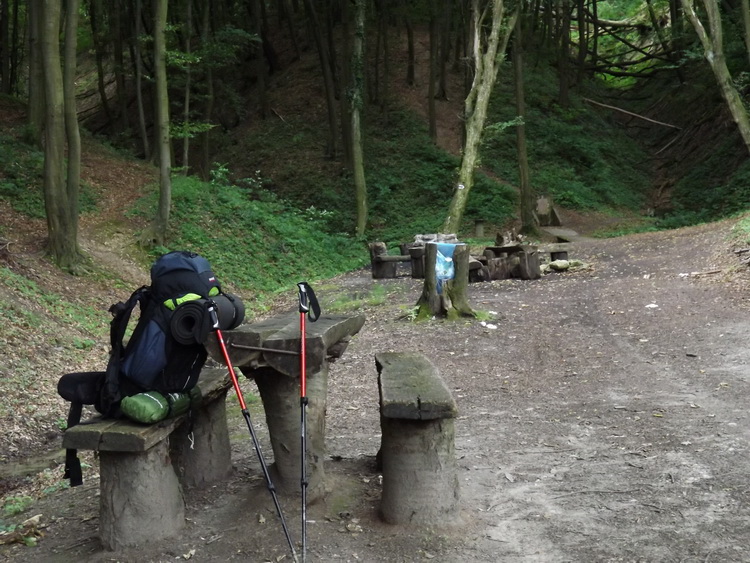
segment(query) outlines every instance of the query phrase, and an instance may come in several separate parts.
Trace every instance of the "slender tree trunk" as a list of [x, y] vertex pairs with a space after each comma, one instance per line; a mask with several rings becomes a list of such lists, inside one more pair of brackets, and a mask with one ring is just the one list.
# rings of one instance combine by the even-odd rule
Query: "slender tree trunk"
[[124, 53], [124, 29], [123, 22], [125, 19], [124, 9], [122, 0], [114, 0], [112, 8], [111, 16], [114, 27], [112, 31], [113, 41], [114, 66], [115, 78], [117, 86], [117, 109], [118, 127], [121, 132], [126, 132], [129, 128], [129, 122], [127, 108], [127, 93], [123, 51]]
[[[211, 122], [213, 115], [214, 102], [215, 98], [213, 69], [209, 65], [206, 71], [205, 81], [206, 85], [204, 116], [204, 121]], [[210, 154], [211, 130], [207, 129], [202, 135], [201, 151], [202, 151], [201, 167], [202, 179], [209, 180], [211, 171]], [[204, 46], [208, 45], [211, 33], [210, 8], [210, 2], [206, 1], [203, 8], [201, 38]]]
[[694, 28], [703, 46], [705, 57], [714, 74], [715, 78], [733, 119], [737, 125], [741, 136], [750, 153], [750, 120], [740, 95], [735, 87], [724, 57], [722, 24], [718, 4], [715, 0], [702, 0], [706, 11], [710, 33], [706, 30], [696, 14], [690, 0], [681, 0], [684, 11]]
[[438, 24], [438, 19], [433, 7], [430, 15], [429, 30], [429, 43], [430, 47], [429, 56], [429, 67], [428, 102], [428, 111], [429, 133], [433, 143], [437, 143], [436, 93], [439, 49]]
[[184, 132], [182, 151], [181, 175], [187, 177], [189, 170], [189, 159], [190, 137], [189, 131], [190, 117], [191, 87], [192, 69], [192, 65], [190, 61], [191, 49], [192, 23], [192, 0], [187, 0], [187, 4], [184, 37], [185, 35], [185, 52], [188, 58], [186, 65], [186, 78], [183, 109], [183, 122]]
[[559, 35], [558, 64], [559, 88], [558, 101], [561, 107], [566, 108], [570, 105], [569, 90], [570, 81], [569, 70], [570, 44], [570, 9], [569, 0], [558, 1], [558, 5], [561, 13], [557, 16], [560, 20], [559, 25]]
[[142, 145], [143, 154], [145, 159], [149, 159], [150, 155], [150, 145], [147, 130], [145, 112], [142, 88], [143, 88], [143, 69], [142, 52], [140, 43], [140, 39], [142, 32], [142, 0], [136, 0], [135, 18], [135, 28], [134, 49], [136, 89], [139, 129]]
[[102, 0], [91, 0], [89, 7], [90, 13], [90, 22], [92, 29], [92, 40], [94, 45], [95, 57], [97, 72], [97, 85], [102, 106], [108, 123], [111, 123], [112, 119], [108, 96], [106, 92], [104, 56], [105, 57], [103, 44], [104, 38]]
[[331, 68], [330, 56], [323, 36], [318, 15], [312, 0], [305, 0], [304, 4], [310, 23], [311, 30], [317, 49], [321, 68], [323, 76], [329, 131], [326, 149], [326, 156], [329, 158], [336, 158], [338, 130], [337, 127], [335, 93], [335, 85]]
[[744, 34], [744, 38], [748, 59], [750, 62], [750, 0], [742, 0], [741, 7], [742, 14], [743, 20]]
[[365, 179], [362, 141], [361, 120], [361, 112], [363, 108], [364, 90], [363, 84], [364, 74], [365, 8], [367, 0], [356, 0], [355, 7], [355, 28], [353, 52], [353, 75], [354, 81], [352, 107], [352, 147], [353, 169], [356, 199], [357, 217], [356, 234], [360, 236], [364, 235], [367, 223], [368, 208], [367, 199], [367, 191]]
[[388, 124], [390, 101], [390, 87], [389, 89], [391, 69], [390, 68], [390, 61], [391, 57], [389, 39], [389, 28], [390, 14], [388, 10], [389, 2], [384, 2], [382, 8], [383, 12], [382, 19], [382, 39], [383, 61], [383, 76], [380, 99], [381, 103], [380, 105], [384, 123]]
[[[351, 24], [350, 20], [348, 2], [342, 2], [341, 7], [342, 28], [341, 33], [341, 53], [340, 57], [341, 67], [339, 82], [339, 100], [342, 128], [342, 145], [344, 164], [353, 171], [352, 138], [352, 103], [348, 89], [353, 82], [351, 61], [352, 57]], [[331, 33], [329, 25], [329, 34]]]
[[492, 6], [489, 36], [484, 37], [483, 30], [485, 23], [483, 19], [485, 13], [480, 14], [478, 0], [472, 0], [472, 7], [474, 24], [473, 53], [475, 72], [472, 88], [465, 101], [466, 136], [458, 181], [443, 228], [444, 233], [457, 233], [460, 227], [463, 214], [474, 179], [474, 172], [476, 165], [490, 98], [500, 66], [506, 51], [508, 41], [518, 15], [517, 9], [505, 20], [505, 8], [502, 0], [495, 0]]
[[270, 62], [273, 58], [268, 51], [272, 49], [267, 39], [265, 31], [265, 25], [263, 21], [262, 4], [261, 0], [251, 0], [250, 5], [250, 10], [252, 31], [262, 38], [255, 51], [255, 70], [258, 83], [256, 88], [258, 95], [258, 107], [260, 111], [260, 115], [264, 120], [270, 113], [270, 108], [268, 98], [268, 67], [266, 54]]
[[10, 54], [12, 46], [10, 42], [10, 13], [8, 0], [3, 0], [0, 4], [0, 77], [1, 81], [0, 86], [0, 91], [5, 94], [10, 94], [12, 90], [12, 86], [10, 78]]
[[159, 201], [156, 215], [151, 229], [144, 238], [143, 242], [147, 245], [162, 245], [166, 239], [169, 225], [171, 202], [171, 154], [169, 104], [166, 71], [166, 61], [165, 30], [167, 22], [168, 0], [155, 0], [154, 11], [154, 58], [156, 89], [156, 108], [157, 122], [160, 178]]
[[523, 17], [519, 16], [516, 21], [513, 39], [512, 55], [513, 61], [516, 104], [516, 113], [522, 119], [516, 127], [517, 141], [517, 152], [519, 177], [521, 232], [528, 235], [537, 233], [538, 223], [535, 213], [535, 199], [531, 184], [527, 152], [525, 125], [525, 96], [523, 62], [523, 34], [522, 25]]
[[77, 40], [80, 0], [66, 0], [64, 58], [63, 79], [65, 128], [68, 148], [67, 157], [66, 205], [68, 214], [72, 240], [68, 246], [73, 247], [76, 260], [80, 252], [77, 239], [79, 219], [79, 202], [81, 159], [81, 143], [77, 110], [75, 85], [77, 65]]
[[41, 0], [38, 5], [41, 9], [34, 14], [41, 18], [39, 22], [46, 108], [45, 127], [43, 187], [49, 237], [48, 242], [48, 249], [53, 259], [61, 268], [71, 271], [75, 271], [79, 258], [75, 225], [71, 220], [65, 176], [65, 110], [64, 85], [59, 45], [61, 10], [60, 2], [55, 0]]
[[412, 86], [415, 84], [415, 59], [414, 36], [413, 28], [408, 14], [405, 19], [405, 24], [407, 35], [407, 47], [408, 51], [406, 81], [407, 85]]
[[42, 37], [44, 20], [41, 14], [43, 7], [39, 1], [33, 1], [28, 3], [28, 39], [29, 65], [28, 88], [29, 93], [28, 106], [28, 122], [31, 139], [37, 147], [42, 147], [42, 140], [44, 132], [44, 125], [46, 120], [45, 81], [42, 51]]

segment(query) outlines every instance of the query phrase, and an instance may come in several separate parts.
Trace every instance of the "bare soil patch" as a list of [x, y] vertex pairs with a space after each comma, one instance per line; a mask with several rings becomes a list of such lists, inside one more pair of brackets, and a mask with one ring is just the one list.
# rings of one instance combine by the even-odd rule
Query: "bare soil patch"
[[[381, 305], [362, 307], [368, 322], [330, 372], [327, 432], [329, 494], [324, 501], [308, 507], [308, 560], [313, 561], [499, 561], [550, 562], [579, 561], [747, 561], [750, 538], [749, 437], [747, 406], [750, 385], [744, 347], [750, 334], [747, 269], [740, 267], [727, 242], [731, 223], [606, 240], [583, 240], [570, 245], [569, 253], [590, 267], [529, 282], [513, 280], [470, 285], [471, 303], [479, 310], [494, 312], [492, 321], [410, 323], [408, 317], [422, 284], [405, 276], [394, 280], [374, 280], [363, 270], [317, 285], [318, 297], [360, 296], [383, 284], [390, 297]], [[241, 416], [232, 408], [234, 477], [210, 490], [188, 493], [188, 521], [180, 537], [117, 553], [102, 552], [96, 534], [98, 516], [97, 481], [93, 469], [83, 486], [49, 495], [15, 520], [41, 513], [43, 536], [35, 549], [16, 544], [0, 547], [0, 560], [27, 561], [291, 561]], [[374, 352], [412, 350], [426, 354], [439, 368], [459, 404], [456, 444], [461, 486], [461, 518], [449, 529], [426, 529], [388, 526], [378, 519], [380, 484], [374, 461], [379, 445], [378, 396]], [[281, 498], [293, 536], [299, 540], [299, 500]], [[252, 415], [269, 453], [261, 405], [254, 405]], [[293, 294], [280, 310], [293, 308]]]

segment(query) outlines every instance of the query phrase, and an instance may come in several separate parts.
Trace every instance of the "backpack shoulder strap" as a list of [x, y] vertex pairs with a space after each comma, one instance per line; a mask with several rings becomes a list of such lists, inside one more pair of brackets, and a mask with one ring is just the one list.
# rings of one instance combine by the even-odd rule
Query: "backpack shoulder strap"
[[[77, 486], [83, 484], [82, 475], [81, 462], [77, 455], [77, 450], [73, 449], [66, 449], [64, 477], [68, 479], [71, 487]], [[80, 421], [82, 413], [82, 403], [78, 402], [71, 402], [67, 422], [67, 428], [77, 425]]]
[[110, 337], [111, 351], [100, 394], [100, 403], [96, 408], [106, 416], [114, 416], [122, 396], [120, 386], [120, 379], [121, 367], [124, 350], [123, 341], [133, 309], [140, 303], [142, 311], [150, 296], [150, 287], [143, 286], [134, 292], [127, 301], [114, 304], [109, 310], [113, 317], [110, 327]]

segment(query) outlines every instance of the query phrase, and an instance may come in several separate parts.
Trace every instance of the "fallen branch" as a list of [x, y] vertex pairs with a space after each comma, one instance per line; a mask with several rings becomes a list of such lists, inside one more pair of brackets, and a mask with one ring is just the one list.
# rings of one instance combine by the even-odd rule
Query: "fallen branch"
[[716, 269], [714, 270], [704, 271], [700, 272], [696, 272], [684, 273], [680, 274], [680, 277], [696, 277], [704, 275], [709, 275], [721, 273], [724, 271], [721, 269]]
[[742, 249], [739, 249], [734, 251], [735, 254], [741, 254], [745, 253], [750, 252], [750, 248], [746, 248]]
[[623, 109], [613, 106], [601, 103], [587, 98], [583, 98], [583, 100], [592, 104], [624, 113], [625, 114], [656, 124], [661, 125], [679, 130], [683, 128], [670, 124], [651, 119], [641, 115], [633, 113]]

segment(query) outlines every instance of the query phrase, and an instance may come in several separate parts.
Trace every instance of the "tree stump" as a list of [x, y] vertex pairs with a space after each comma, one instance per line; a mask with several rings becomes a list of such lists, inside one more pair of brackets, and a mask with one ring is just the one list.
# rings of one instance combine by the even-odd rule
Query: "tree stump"
[[464, 244], [456, 244], [452, 256], [455, 271], [453, 279], [444, 281], [439, 285], [436, 270], [436, 264], [438, 249], [438, 244], [430, 243], [425, 246], [424, 275], [424, 282], [422, 295], [417, 303], [418, 311], [417, 319], [429, 319], [435, 317], [444, 317], [451, 320], [463, 317], [474, 317], [475, 313], [468, 302], [467, 293], [469, 278], [469, 247]]

